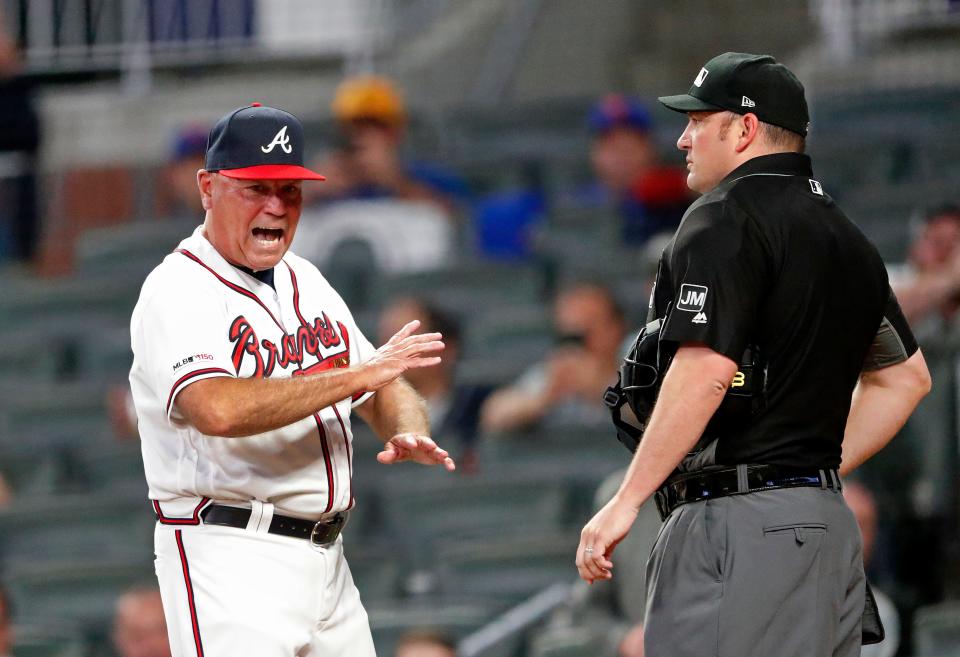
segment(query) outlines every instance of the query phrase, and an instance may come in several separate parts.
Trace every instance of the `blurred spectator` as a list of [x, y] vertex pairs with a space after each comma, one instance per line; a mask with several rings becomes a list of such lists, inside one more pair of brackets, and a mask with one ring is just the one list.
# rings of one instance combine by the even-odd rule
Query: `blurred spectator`
[[138, 439], [137, 418], [129, 383], [124, 383], [111, 386], [107, 391], [105, 400], [106, 404], [107, 416], [115, 438], [122, 442]]
[[168, 640], [166, 623], [159, 589], [148, 587], [131, 588], [121, 595], [116, 604], [113, 631], [113, 641], [118, 657], [171, 657], [171, 651]]
[[623, 312], [608, 288], [594, 283], [579, 283], [560, 292], [554, 304], [554, 325], [556, 344], [544, 361], [533, 366], [515, 382], [494, 392], [486, 401], [481, 412], [481, 427], [486, 431], [508, 431], [530, 427], [609, 426], [610, 416], [602, 401], [602, 395], [606, 387], [615, 381], [621, 360], [620, 348], [625, 336], [625, 322]]
[[[862, 537], [864, 569], [869, 573], [871, 559], [873, 555], [878, 526], [878, 512], [875, 498], [868, 488], [858, 481], [844, 481], [843, 492], [844, 499], [854, 515], [860, 528]], [[900, 639], [900, 627], [899, 614], [891, 599], [871, 583], [871, 587], [876, 600], [880, 617], [885, 629], [885, 639], [881, 643], [862, 647], [862, 657], [892, 657], [896, 654]]]
[[208, 128], [191, 125], [182, 128], [175, 134], [171, 148], [170, 159], [162, 175], [162, 183], [158, 188], [158, 212], [160, 216], [197, 223], [201, 220], [203, 212], [198, 189], [197, 176], [198, 170], [204, 167]]
[[17, 260], [29, 260], [34, 254], [39, 232], [35, 183], [36, 157], [40, 141], [40, 128], [38, 116], [33, 106], [32, 86], [29, 80], [20, 75], [21, 67], [20, 51], [13, 37], [9, 35], [2, 14], [0, 14], [0, 97], [3, 101], [0, 105], [0, 260], [7, 252]]
[[673, 234], [693, 196], [686, 184], [686, 172], [681, 168], [663, 165], [651, 135], [651, 121], [649, 111], [638, 99], [622, 94], [610, 94], [599, 101], [590, 112], [588, 122], [593, 137], [590, 154], [591, 161], [599, 186], [593, 191], [599, 198], [618, 207], [623, 219], [623, 238], [628, 244], [640, 245], [661, 231]]
[[316, 166], [327, 178], [326, 184], [317, 186], [315, 192], [319, 198], [336, 199], [356, 199], [389, 198], [433, 203], [449, 215], [466, 196], [465, 184], [458, 177], [436, 165], [405, 160], [401, 155], [407, 124], [407, 112], [401, 95], [390, 80], [372, 75], [346, 79], [338, 89], [332, 104], [333, 113], [337, 122], [339, 143], [328, 159]]
[[456, 644], [448, 637], [442, 633], [430, 630], [409, 630], [398, 639], [394, 653], [394, 657], [457, 657]]
[[403, 376], [426, 401], [434, 437], [452, 445], [451, 439], [456, 438], [460, 448], [458, 470], [469, 473], [476, 469], [475, 441], [478, 429], [480, 408], [490, 391], [489, 387], [476, 385], [456, 384], [455, 376], [461, 353], [461, 334], [459, 322], [451, 315], [420, 299], [409, 297], [395, 300], [383, 312], [380, 318], [378, 332], [382, 342], [386, 341], [408, 322], [417, 319], [421, 321], [420, 332], [441, 332], [445, 345], [442, 363], [435, 367], [407, 371]]
[[2, 473], [0, 473], [0, 510], [1, 510], [7, 507], [12, 503], [14, 495], [13, 490], [4, 477]]
[[10, 598], [5, 588], [0, 583], [0, 657], [11, 657], [14, 638], [13, 634], [12, 619], [12, 606]]
[[[661, 519], [652, 499], [640, 507], [637, 519], [628, 535], [616, 548], [613, 558], [617, 575], [612, 580], [595, 582], [591, 585], [579, 580], [575, 585], [568, 603], [555, 612], [546, 629], [536, 640], [542, 641], [552, 634], [569, 634], [571, 629], [587, 634], [590, 645], [595, 648], [594, 657], [644, 657], [643, 626], [646, 603], [646, 565], [661, 525]], [[615, 494], [627, 471], [623, 469], [609, 475], [598, 488], [593, 502], [595, 511], [601, 509]]]
[[[466, 199], [466, 186], [454, 175], [435, 165], [405, 160], [401, 153], [407, 124], [407, 113], [399, 93], [390, 81], [380, 77], [358, 77], [345, 80], [338, 89], [332, 107], [338, 130], [338, 142], [333, 152], [313, 168], [326, 175], [326, 181], [309, 189], [293, 250], [323, 270], [343, 266], [355, 268], [360, 273], [374, 269], [390, 272], [418, 271], [446, 265], [456, 239], [453, 218], [459, 202]], [[341, 263], [336, 260], [344, 242], [354, 247], [359, 243], [368, 253], [366, 261]]]
[[925, 336], [940, 336], [953, 320], [960, 305], [960, 206], [952, 203], [931, 208], [922, 214], [904, 266], [899, 268], [891, 268], [890, 279], [901, 306], [921, 342]]

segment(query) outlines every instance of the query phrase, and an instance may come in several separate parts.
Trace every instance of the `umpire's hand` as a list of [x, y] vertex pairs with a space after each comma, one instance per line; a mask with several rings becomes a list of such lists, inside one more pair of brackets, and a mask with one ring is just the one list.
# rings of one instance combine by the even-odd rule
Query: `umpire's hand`
[[580, 577], [589, 583], [599, 579], [612, 579], [612, 554], [615, 548], [627, 534], [638, 513], [637, 509], [621, 500], [619, 496], [615, 496], [586, 524], [581, 533], [581, 538], [576, 557], [576, 564]]

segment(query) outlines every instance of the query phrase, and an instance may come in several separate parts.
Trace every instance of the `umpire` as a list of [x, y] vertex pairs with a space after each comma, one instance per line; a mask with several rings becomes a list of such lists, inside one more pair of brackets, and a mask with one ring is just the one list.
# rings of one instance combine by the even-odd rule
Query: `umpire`
[[[612, 551], [629, 530], [641, 504], [654, 494], [665, 521], [649, 560], [645, 648], [647, 657], [847, 657], [860, 654], [865, 587], [859, 530], [840, 493], [840, 478], [882, 448], [897, 433], [931, 385], [928, 369], [893, 295], [879, 253], [845, 216], [813, 174], [809, 157], [803, 154], [809, 115], [802, 85], [789, 70], [771, 57], [726, 52], [703, 65], [687, 94], [659, 98], [666, 107], [687, 114], [688, 122], [676, 145], [686, 153], [688, 187], [703, 195], [688, 209], [677, 232], [662, 254], [650, 308], [650, 320], [660, 319], [660, 369], [669, 362], [639, 447], [617, 495], [583, 528], [576, 561], [581, 577], [590, 582], [613, 577]], [[732, 418], [714, 414], [742, 383], [749, 368], [755, 390], [748, 411]]]

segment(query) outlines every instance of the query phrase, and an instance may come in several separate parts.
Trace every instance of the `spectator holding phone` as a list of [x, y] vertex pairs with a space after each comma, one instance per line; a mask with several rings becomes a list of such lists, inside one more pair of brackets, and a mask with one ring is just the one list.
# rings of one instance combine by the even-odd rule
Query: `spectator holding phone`
[[516, 381], [494, 392], [486, 401], [481, 411], [481, 426], [485, 431], [500, 432], [534, 427], [609, 426], [610, 416], [602, 401], [603, 392], [616, 378], [621, 359], [620, 348], [626, 329], [623, 313], [608, 287], [592, 283], [578, 283], [560, 292], [554, 304], [554, 325], [556, 344], [543, 361], [532, 366]]

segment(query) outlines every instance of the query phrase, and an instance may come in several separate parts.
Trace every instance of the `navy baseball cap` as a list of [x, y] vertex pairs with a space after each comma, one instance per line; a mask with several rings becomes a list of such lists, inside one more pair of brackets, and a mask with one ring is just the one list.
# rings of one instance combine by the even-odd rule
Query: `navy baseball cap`
[[763, 122], [782, 127], [805, 137], [809, 128], [809, 116], [803, 85], [787, 67], [777, 62], [772, 56], [727, 52], [711, 59], [700, 70], [688, 92], [684, 94], [660, 97], [659, 101], [668, 108], [679, 112], [708, 111], [719, 111], [726, 110], [740, 114], [753, 113]]
[[302, 124], [295, 116], [283, 110], [254, 103], [249, 106], [236, 109], [220, 119], [211, 130], [207, 142], [205, 165], [206, 170], [239, 179], [294, 179], [325, 180], [324, 176], [304, 167], [303, 148], [304, 137]]
[[589, 129], [595, 134], [603, 133], [615, 127], [627, 127], [635, 129], [641, 132], [647, 132], [651, 126], [650, 114], [646, 106], [636, 98], [622, 94], [610, 94], [605, 96], [592, 107], [588, 119]]

